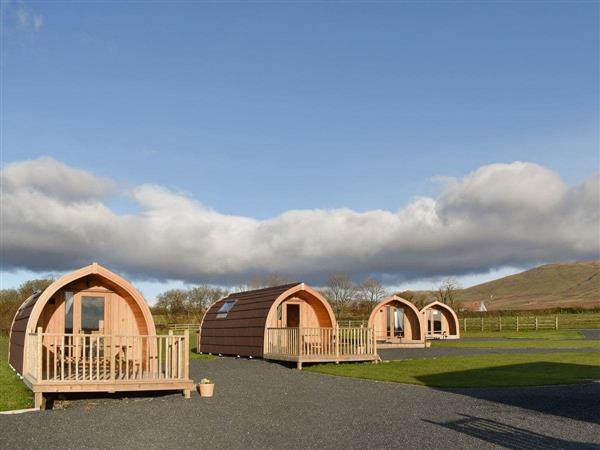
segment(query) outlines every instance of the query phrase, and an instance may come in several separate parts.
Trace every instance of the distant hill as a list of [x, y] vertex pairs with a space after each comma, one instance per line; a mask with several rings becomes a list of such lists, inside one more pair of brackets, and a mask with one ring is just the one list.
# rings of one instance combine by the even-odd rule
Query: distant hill
[[458, 291], [457, 298], [462, 303], [478, 303], [484, 301], [488, 310], [527, 309], [548, 309], [560, 307], [583, 308], [600, 308], [600, 261], [587, 261], [584, 262], [548, 264], [513, 275]]

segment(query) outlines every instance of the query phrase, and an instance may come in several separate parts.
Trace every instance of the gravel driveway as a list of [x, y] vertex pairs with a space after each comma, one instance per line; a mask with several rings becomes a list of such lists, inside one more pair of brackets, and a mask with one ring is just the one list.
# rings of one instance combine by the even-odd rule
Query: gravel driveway
[[66, 409], [0, 417], [0, 448], [200, 448], [426, 448], [433, 449], [498, 448], [502, 447], [539, 449], [562, 448], [600, 449], [600, 383], [573, 386], [508, 389], [439, 390], [415, 386], [333, 377], [290, 369], [281, 365], [258, 360], [222, 358], [213, 361], [197, 360], [190, 362], [193, 379], [208, 377], [216, 380], [216, 396], [211, 399], [200, 399], [196, 393], [187, 401], [180, 395], [166, 395], [147, 398], [103, 399], [75, 401]]

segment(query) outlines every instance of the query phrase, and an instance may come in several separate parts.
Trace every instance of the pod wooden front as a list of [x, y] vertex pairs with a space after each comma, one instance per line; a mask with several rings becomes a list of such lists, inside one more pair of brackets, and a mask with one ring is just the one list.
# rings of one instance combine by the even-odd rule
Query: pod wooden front
[[24, 302], [15, 315], [10, 333], [9, 364], [22, 376], [25, 383], [34, 393], [36, 408], [42, 404], [44, 392], [105, 392], [151, 390], [181, 390], [188, 397], [193, 384], [189, 377], [189, 343], [187, 335], [157, 335], [151, 312], [143, 297], [129, 282], [100, 265], [94, 263], [59, 278], [44, 291], [35, 293]]

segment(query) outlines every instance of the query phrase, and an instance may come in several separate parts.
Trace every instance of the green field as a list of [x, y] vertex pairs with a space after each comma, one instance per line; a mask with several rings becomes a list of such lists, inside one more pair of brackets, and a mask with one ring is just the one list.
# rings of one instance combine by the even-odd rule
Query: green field
[[378, 364], [366, 363], [342, 364], [325, 364], [305, 367], [307, 371], [338, 376], [438, 387], [442, 388], [535, 386], [579, 383], [600, 378], [600, 359], [598, 353], [567, 353], [533, 354], [515, 354], [462, 356], [396, 361]]
[[29, 408], [33, 407], [33, 396], [31, 392], [10, 368], [8, 364], [8, 336], [0, 336], [0, 411], [14, 410], [19, 409]]

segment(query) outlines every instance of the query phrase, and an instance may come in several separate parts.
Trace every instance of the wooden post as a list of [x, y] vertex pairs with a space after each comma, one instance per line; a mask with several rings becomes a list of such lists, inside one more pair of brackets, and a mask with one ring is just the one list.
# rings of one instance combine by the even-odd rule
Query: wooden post
[[499, 327], [499, 331], [502, 331], [502, 316], [498, 316]]
[[557, 314], [555, 317], [555, 330], [558, 330], [559, 328], [559, 318]]
[[466, 316], [463, 320], [464, 324], [464, 330], [466, 333], [467, 329], [467, 321]]
[[538, 328], [538, 318], [539, 317], [535, 316], [535, 329], [537, 332]]
[[484, 320], [482, 315], [481, 320], [481, 332], [485, 331], [484, 330]]
[[[189, 332], [185, 330], [184, 335], [184, 343], [183, 347], [184, 354], [183, 358], [184, 362], [184, 373], [180, 374], [182, 379], [189, 380], [189, 354], [190, 350], [189, 345]], [[183, 392], [184, 398], [190, 399], [191, 395], [190, 389], [185, 389]]]
[[516, 331], [519, 331], [519, 316], [516, 316]]
[[172, 329], [168, 331], [168, 342], [166, 345], [167, 350], [166, 351], [166, 367], [168, 364], [168, 374], [167, 378], [172, 378], [173, 376], [173, 357], [172, 359], [173, 353], [173, 338], [172, 340], [173, 333]]
[[36, 365], [37, 363], [36, 372], [36, 382], [42, 382], [43, 360], [43, 346], [42, 327], [37, 327], [37, 358]]
[[340, 343], [339, 326], [338, 327], [336, 323], [336, 341], [335, 356], [336, 358], [335, 362], [338, 363], [339, 363], [339, 347]]
[[44, 403], [44, 399], [43, 392], [34, 392], [34, 408], [37, 409], [44, 409], [45, 404]]

